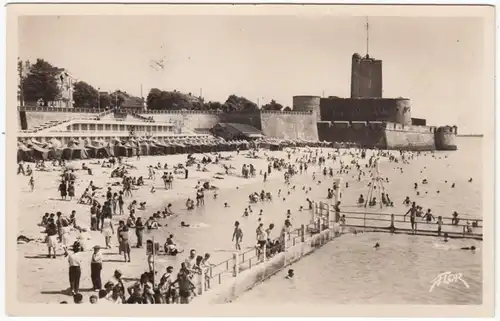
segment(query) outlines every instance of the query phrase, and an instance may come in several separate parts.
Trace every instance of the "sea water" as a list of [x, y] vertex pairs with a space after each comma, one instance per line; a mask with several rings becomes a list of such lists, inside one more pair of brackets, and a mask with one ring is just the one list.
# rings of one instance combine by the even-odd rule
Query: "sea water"
[[[362, 304], [482, 304], [482, 241], [454, 239], [446, 243], [441, 238], [409, 235], [393, 235], [381, 233], [365, 233], [355, 235], [349, 234], [344, 235], [291, 266], [295, 272], [295, 277], [291, 280], [284, 278], [286, 271], [279, 273], [241, 296], [234, 302], [249, 304], [277, 303]], [[401, 205], [402, 198], [407, 195], [425, 208], [431, 208], [434, 214], [449, 217], [453, 211], [459, 212], [462, 218], [482, 218], [482, 198], [481, 194], [482, 154], [481, 138], [457, 138], [458, 151], [440, 152], [413, 160], [410, 165], [403, 165], [403, 173], [393, 164], [384, 164], [382, 174], [390, 178], [391, 183], [386, 187], [398, 210], [404, 210]], [[431, 289], [436, 277], [445, 272], [460, 273], [462, 281], [438, 285]], [[421, 182], [425, 177], [430, 184], [420, 186], [420, 195], [411, 194], [414, 182]], [[475, 245], [477, 250], [473, 252], [459, 249]], [[382, 246], [377, 249], [372, 246], [377, 242]], [[455, 188], [450, 187], [455, 182]]]

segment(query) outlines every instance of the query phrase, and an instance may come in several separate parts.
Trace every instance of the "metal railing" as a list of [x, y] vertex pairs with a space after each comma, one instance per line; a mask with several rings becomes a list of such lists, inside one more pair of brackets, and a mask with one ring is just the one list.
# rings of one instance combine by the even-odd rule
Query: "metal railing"
[[[302, 242], [304, 242], [309, 239], [309, 237], [320, 232], [309, 229], [303, 224], [301, 227], [293, 230], [273, 240], [272, 241], [273, 247], [268, 248], [267, 244], [262, 247], [256, 246], [249, 249], [243, 252], [234, 252], [233, 257], [211, 266], [208, 270], [206, 278], [208, 279], [211, 285], [219, 285], [223, 283], [225, 276], [235, 277], [239, 275], [240, 272], [250, 269], [269, 260], [275, 255], [279, 253], [284, 252]], [[320, 230], [327, 230], [326, 226]], [[276, 241], [283, 241], [280, 243], [276, 243]], [[204, 290], [208, 290], [206, 287]]]
[[[471, 238], [482, 239], [483, 220], [478, 218], [466, 217], [462, 217], [459, 213], [457, 217], [441, 217], [434, 215], [428, 222], [423, 212], [421, 216], [414, 217], [413, 224], [409, 214], [383, 213], [377, 212], [345, 211], [341, 210], [336, 215], [334, 206], [324, 202], [315, 202], [313, 206], [315, 215], [313, 221], [327, 213], [331, 213], [336, 216], [336, 220], [341, 226], [366, 229], [374, 231], [381, 231], [396, 232], [410, 234], [417, 234], [433, 236], [440, 236], [446, 233], [451, 237]], [[437, 224], [440, 217], [441, 221]]]

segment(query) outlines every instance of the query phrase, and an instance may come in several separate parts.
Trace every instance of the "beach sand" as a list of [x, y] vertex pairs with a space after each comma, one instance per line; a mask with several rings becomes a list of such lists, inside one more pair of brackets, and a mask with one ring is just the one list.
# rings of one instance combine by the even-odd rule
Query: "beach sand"
[[[235, 246], [231, 239], [235, 220], [240, 220], [244, 234], [242, 246], [243, 251], [255, 245], [255, 232], [259, 210], [264, 209], [263, 222], [266, 229], [270, 222], [276, 225], [272, 237], [277, 237], [284, 221], [287, 208], [292, 211], [292, 222], [295, 228], [310, 222], [311, 212], [307, 210], [306, 197], [318, 201], [326, 201], [326, 189], [331, 186], [331, 177], [324, 178], [319, 165], [311, 165], [307, 173], [295, 175], [291, 180], [291, 185], [297, 186], [294, 191], [284, 186], [283, 173], [273, 170], [266, 183], [258, 172], [267, 170], [266, 155], [287, 159], [286, 151], [268, 151], [260, 150], [258, 159], [246, 158], [247, 151], [243, 151], [238, 155], [234, 152], [222, 152], [223, 156], [233, 155], [232, 160], [220, 162], [236, 168], [231, 176], [223, 175], [224, 179], [214, 179], [215, 172], [224, 172], [223, 166], [214, 164], [207, 165], [208, 172], [197, 171], [195, 166], [189, 167], [189, 178], [184, 180], [184, 175], [176, 176], [173, 189], [165, 191], [161, 177], [163, 170], [157, 170], [155, 181], [148, 180], [147, 166], [168, 163], [170, 168], [177, 163], [184, 163], [188, 155], [151, 156], [125, 159], [126, 163], [137, 166], [128, 174], [145, 177], [145, 186], [133, 191], [133, 198], [125, 198], [125, 216], [112, 216], [115, 223], [128, 217], [127, 205], [133, 200], [148, 202], [145, 210], [135, 212], [145, 220], [156, 211], [164, 208], [168, 203], [172, 203], [175, 216], [159, 220], [163, 226], [159, 230], [145, 231], [144, 242], [152, 237], [162, 245], [169, 234], [174, 234], [174, 242], [186, 251], [175, 257], [159, 256], [155, 266], [160, 275], [164, 273], [166, 266], [172, 265], [175, 273], [191, 249], [196, 249], [198, 254], [211, 253], [211, 263], [216, 264], [231, 257]], [[72, 301], [68, 293], [68, 265], [61, 249], [56, 259], [48, 259], [46, 243], [32, 242], [26, 244], [18, 244], [18, 259], [17, 263], [18, 277], [17, 297], [19, 301], [33, 303], [55, 303], [65, 300]], [[88, 227], [90, 220], [89, 206], [78, 204], [76, 198], [71, 201], [61, 201], [57, 189], [60, 171], [44, 172], [36, 171], [35, 175], [35, 192], [29, 192], [28, 177], [19, 176], [20, 193], [18, 214], [18, 234], [38, 238], [44, 237], [38, 224], [45, 212], [53, 213], [60, 211], [68, 217], [72, 210], [77, 210], [77, 225]], [[139, 275], [148, 270], [145, 249], [132, 249], [132, 263], [123, 263], [123, 256], [118, 255], [117, 240], [115, 235], [112, 239], [113, 247], [109, 250], [102, 250], [104, 259], [102, 275], [103, 284], [111, 277], [115, 269], [120, 269], [127, 284], [138, 279]], [[393, 182], [399, 177], [398, 185], [390, 184], [389, 193], [397, 208], [382, 210], [403, 213], [408, 209], [401, 204], [402, 199], [411, 192], [413, 182], [404, 182], [396, 168], [412, 166], [392, 163], [383, 158], [379, 169]], [[352, 174], [336, 175], [342, 177], [342, 210], [363, 212], [355, 204], [359, 195], [368, 193], [368, 176], [357, 182]], [[122, 179], [110, 178], [111, 169], [91, 164], [94, 173], [91, 177], [84, 171], [76, 171], [76, 193], [77, 199], [92, 180], [96, 186], [103, 187], [99, 200], [102, 204], [108, 184]], [[206, 180], [219, 189], [217, 201], [213, 199], [213, 192], [205, 193], [205, 206], [188, 212], [184, 204], [187, 197], [194, 199], [196, 182]], [[243, 209], [248, 206], [248, 195], [253, 192], [259, 192], [263, 189], [273, 194], [273, 202], [263, 202], [252, 204], [253, 212], [249, 217], [242, 217]], [[91, 292], [90, 267], [91, 251], [85, 253], [82, 268], [81, 291], [86, 298]], [[257, 176], [249, 179], [241, 178], [241, 165], [251, 163], [256, 167]], [[104, 246], [104, 239], [101, 233], [92, 231], [92, 243]], [[75, 169], [79, 169], [84, 162], [88, 164], [96, 160], [71, 161]], [[327, 167], [339, 168], [339, 161], [327, 160]], [[297, 154], [292, 154], [292, 160], [306, 153], [306, 149], [297, 149]], [[131, 244], [135, 246], [135, 232], [130, 230]], [[345, 165], [353, 158], [349, 155], [342, 155]], [[181, 221], [191, 224], [191, 228], [180, 228]], [[323, 148], [322, 152], [325, 157], [333, 149]], [[302, 190], [303, 186], [312, 187], [308, 195]], [[151, 186], [155, 186], [157, 192], [150, 194]], [[278, 189], [282, 189], [282, 198], [277, 197]], [[314, 171], [317, 179], [314, 183], [311, 177]], [[224, 202], [228, 202], [231, 208], [224, 208]], [[299, 206], [304, 206], [304, 211], [299, 212]], [[194, 154], [200, 160], [203, 156], [199, 154]], [[348, 181], [349, 189], [343, 188]], [[318, 186], [317, 180], [324, 181]], [[119, 190], [113, 186], [113, 191]]]

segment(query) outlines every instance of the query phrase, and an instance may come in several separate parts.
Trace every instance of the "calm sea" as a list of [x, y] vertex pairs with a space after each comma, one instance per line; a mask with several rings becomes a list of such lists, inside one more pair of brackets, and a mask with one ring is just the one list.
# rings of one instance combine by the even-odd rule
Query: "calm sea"
[[[375, 304], [482, 304], [482, 242], [471, 240], [452, 240], [446, 244], [439, 238], [416, 236], [366, 233], [354, 235], [344, 235], [293, 265], [296, 277], [292, 280], [284, 279], [285, 272], [280, 273], [253, 288], [237, 299], [237, 303], [253, 304], [268, 303], [288, 303]], [[459, 151], [453, 152], [437, 152], [432, 156], [418, 157], [409, 165], [403, 165], [404, 174], [395, 169], [399, 165], [387, 164], [381, 167], [384, 174], [393, 182], [386, 187], [398, 210], [405, 211], [400, 204], [405, 196], [409, 196], [425, 208], [431, 208], [435, 215], [450, 216], [453, 211], [459, 212], [461, 217], [482, 218], [481, 207], [482, 138], [457, 138]], [[441, 285], [430, 291], [433, 279], [442, 272], [461, 273], [466, 285], [462, 282]], [[417, 197], [412, 189], [414, 182], [421, 182], [425, 177], [430, 183], [421, 187], [421, 195]], [[349, 190], [344, 190], [346, 202], [352, 202], [358, 194], [350, 195]], [[474, 245], [479, 249], [474, 252], [460, 250], [460, 247]], [[372, 247], [377, 241], [381, 246], [378, 250]], [[451, 189], [452, 181], [456, 186]], [[469, 178], [473, 178], [473, 182], [469, 183]]]

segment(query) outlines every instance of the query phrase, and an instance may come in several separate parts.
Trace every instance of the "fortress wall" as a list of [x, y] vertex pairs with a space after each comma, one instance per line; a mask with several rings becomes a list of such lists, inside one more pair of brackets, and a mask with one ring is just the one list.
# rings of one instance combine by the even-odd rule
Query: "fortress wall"
[[[346, 122], [320, 122], [318, 125], [319, 139], [336, 143], [347, 142], [352, 143], [369, 148], [396, 149], [423, 150], [432, 150], [436, 149], [435, 137], [436, 128], [427, 126], [408, 126], [400, 124], [392, 123]], [[449, 144], [452, 144], [452, 140], [447, 138]]]
[[321, 120], [328, 121], [380, 121], [393, 122], [407, 125], [411, 125], [411, 100], [402, 98], [389, 99], [383, 98], [360, 98], [356, 99], [346, 98], [321, 98], [320, 105]]
[[387, 128], [385, 131], [386, 149], [391, 149], [423, 150], [436, 150], [435, 137], [435, 127], [419, 126], [404, 126], [400, 124], [387, 124]]
[[318, 141], [318, 133], [316, 113], [279, 112], [261, 112], [262, 131], [264, 135], [281, 139], [300, 139]]
[[262, 117], [260, 112], [255, 112], [251, 113], [220, 113], [219, 116], [220, 122], [234, 123], [238, 123], [245, 124], [252, 126], [260, 130], [262, 130], [262, 121], [261, 119]]
[[385, 148], [386, 144], [385, 137], [385, 127], [380, 124], [372, 124], [365, 122], [353, 122], [350, 124], [347, 122], [337, 122], [327, 123], [323, 122], [318, 124], [319, 139], [322, 141], [324, 140], [335, 143], [353, 143], [364, 147], [371, 148], [375, 147], [380, 148]]

